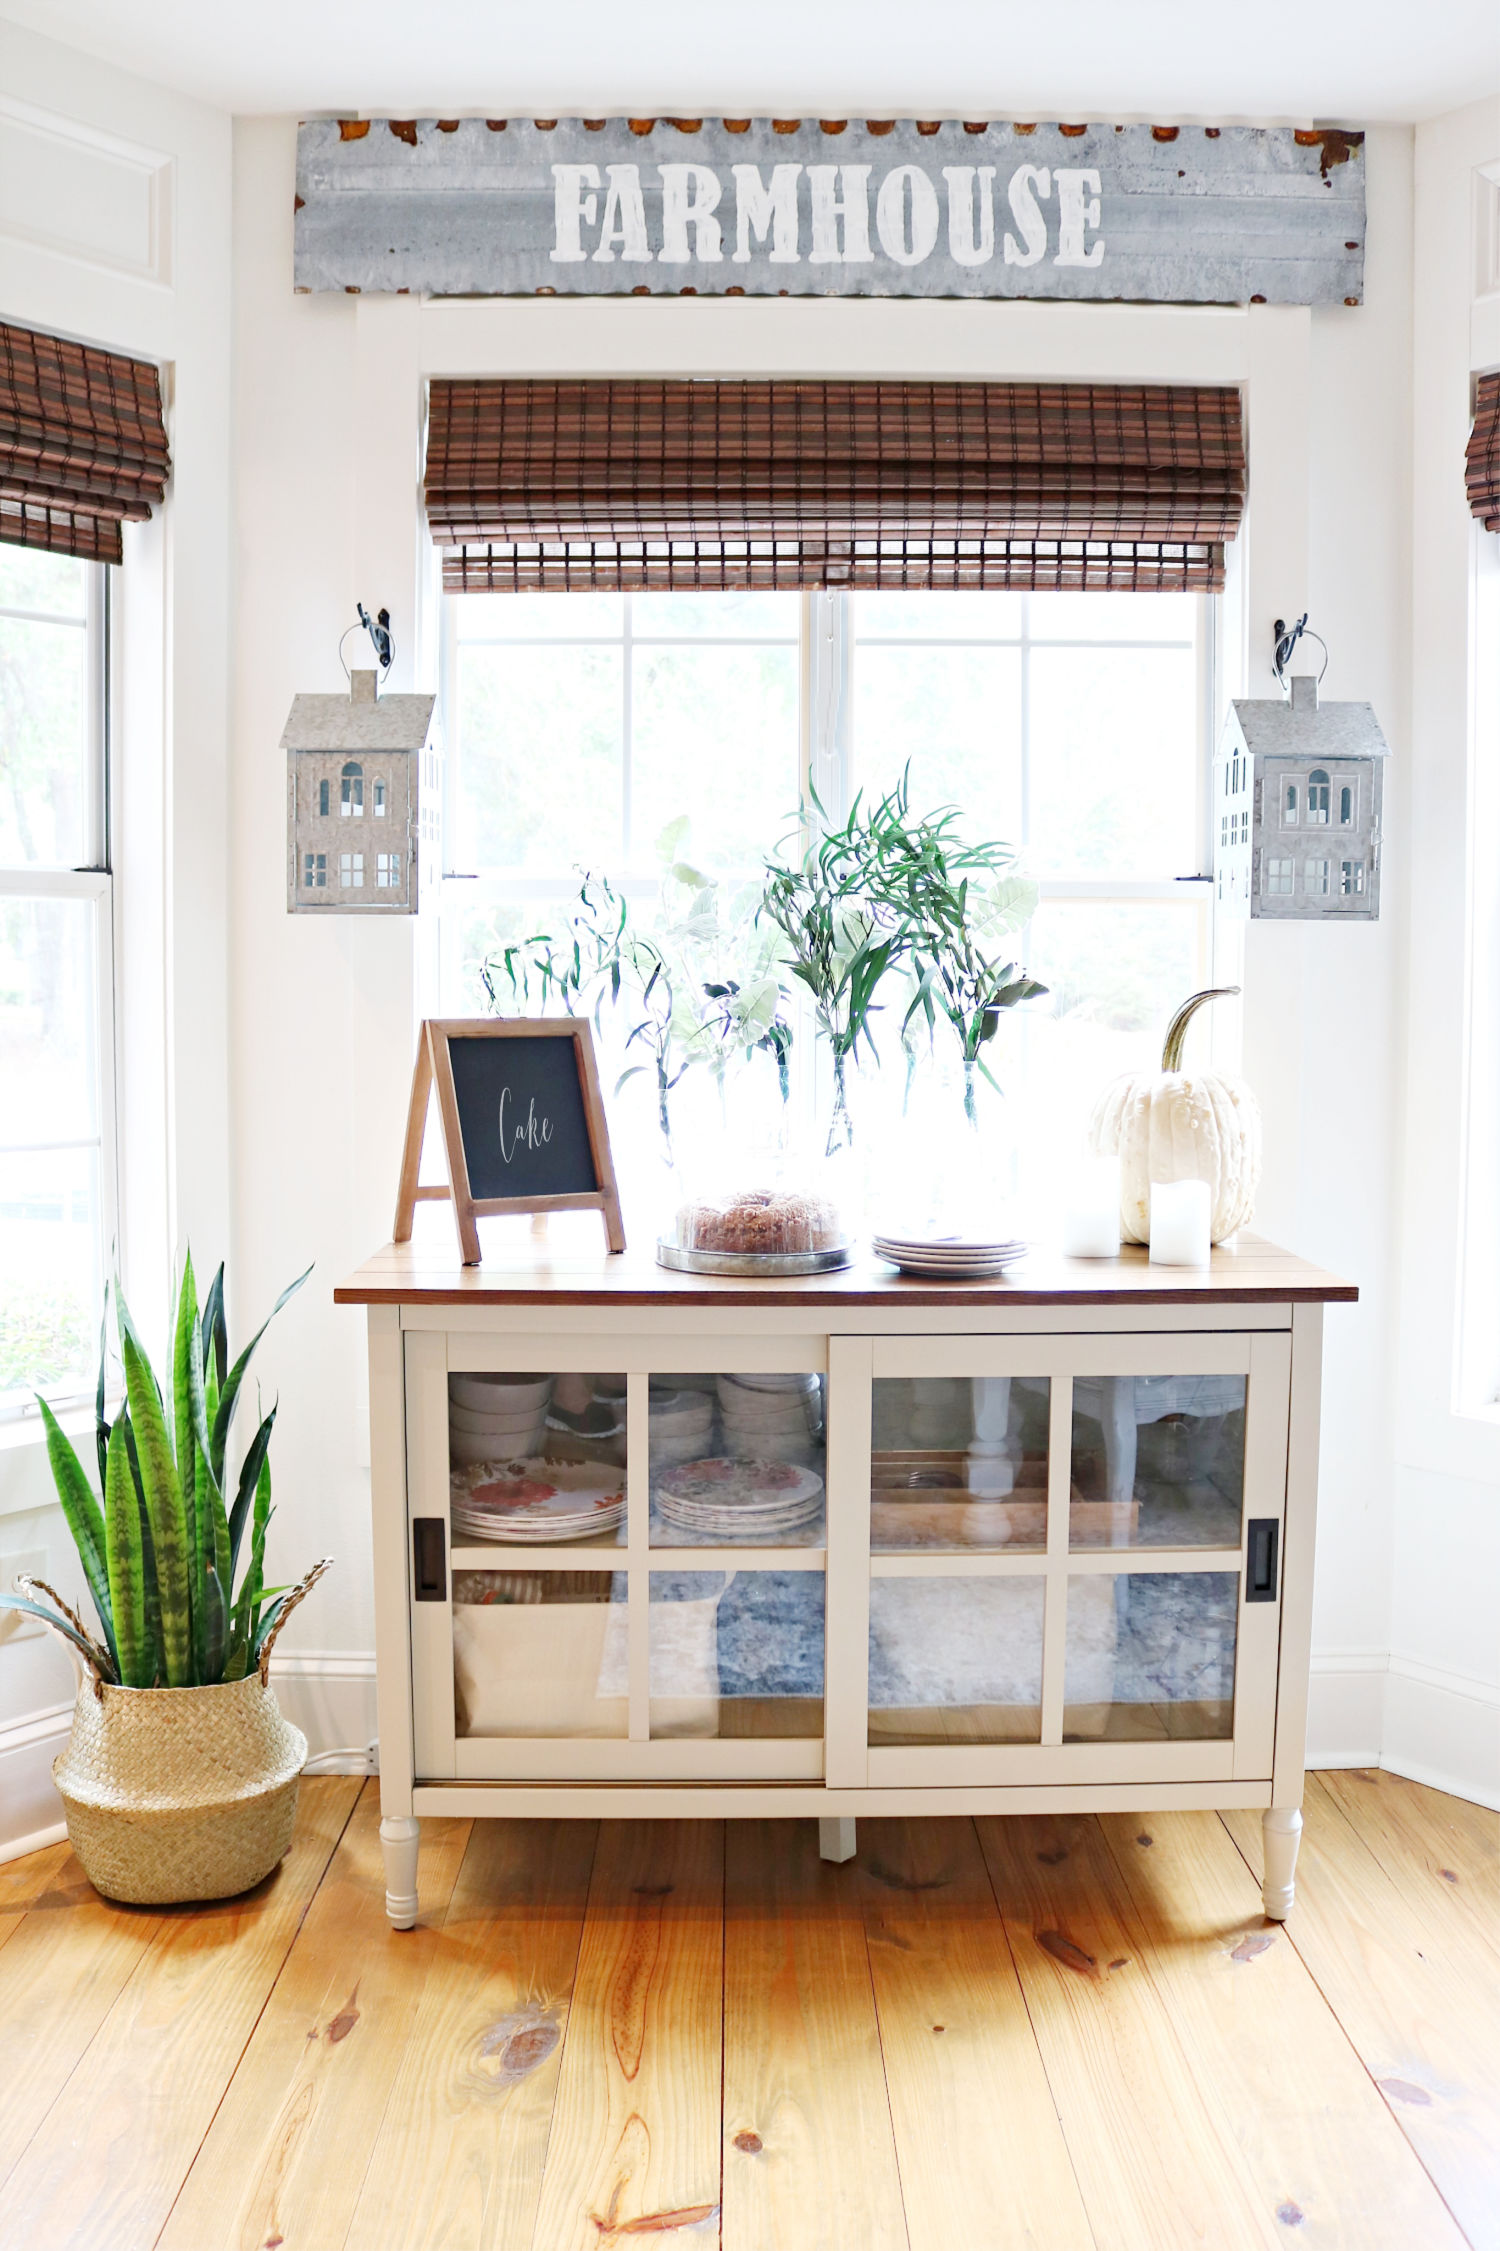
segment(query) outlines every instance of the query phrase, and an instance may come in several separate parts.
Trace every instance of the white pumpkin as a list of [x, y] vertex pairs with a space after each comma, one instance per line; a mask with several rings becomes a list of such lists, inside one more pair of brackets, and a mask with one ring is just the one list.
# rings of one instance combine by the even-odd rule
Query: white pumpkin
[[1166, 1033], [1160, 1074], [1127, 1074], [1106, 1089], [1095, 1106], [1089, 1129], [1090, 1146], [1101, 1155], [1119, 1154], [1121, 1178], [1121, 1231], [1127, 1242], [1149, 1242], [1149, 1184], [1195, 1178], [1208, 1181], [1211, 1191], [1210, 1236], [1216, 1244], [1234, 1235], [1251, 1217], [1261, 1169], [1261, 1119], [1257, 1099], [1243, 1080], [1209, 1068], [1187, 1071], [1181, 1068], [1184, 1037], [1194, 1011], [1211, 999], [1238, 992], [1236, 987], [1196, 993], [1176, 1012]]

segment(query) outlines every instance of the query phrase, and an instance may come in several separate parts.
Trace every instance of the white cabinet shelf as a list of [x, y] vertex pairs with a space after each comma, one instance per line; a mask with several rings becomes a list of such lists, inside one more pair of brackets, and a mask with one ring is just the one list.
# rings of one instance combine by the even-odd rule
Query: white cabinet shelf
[[[1191, 1277], [1132, 1256], [989, 1284], [915, 1284], [856, 1270], [806, 1283], [707, 1283], [620, 1258], [572, 1267], [449, 1269], [409, 1247], [384, 1252], [337, 1294], [369, 1307], [382, 1791], [393, 1920], [409, 1921], [422, 1813], [820, 1813], [841, 1852], [853, 1813], [1228, 1804], [1275, 1809], [1268, 1897], [1286, 1911], [1301, 1789], [1315, 1492], [1321, 1306], [1350, 1287], [1256, 1243]], [[610, 1528], [579, 1540], [477, 1539], [520, 1490], [489, 1461], [521, 1460], [534, 1487], [557, 1461]]]

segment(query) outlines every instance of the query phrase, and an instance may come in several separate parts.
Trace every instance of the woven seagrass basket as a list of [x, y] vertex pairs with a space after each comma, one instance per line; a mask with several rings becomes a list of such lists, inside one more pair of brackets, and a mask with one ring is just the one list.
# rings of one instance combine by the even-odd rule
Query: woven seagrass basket
[[79, 1688], [70, 1740], [53, 1765], [54, 1779], [64, 1802], [70, 1841], [91, 1883], [106, 1897], [128, 1903], [163, 1904], [229, 1897], [251, 1888], [280, 1863], [291, 1843], [307, 1739], [284, 1719], [259, 1669], [240, 1681], [200, 1687], [137, 1690], [85, 1679]]

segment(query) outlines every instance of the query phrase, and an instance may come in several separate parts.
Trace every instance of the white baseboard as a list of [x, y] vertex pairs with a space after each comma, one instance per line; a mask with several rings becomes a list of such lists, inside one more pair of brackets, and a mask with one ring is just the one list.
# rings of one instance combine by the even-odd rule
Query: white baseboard
[[1493, 1809], [1500, 1810], [1500, 1685], [1395, 1654], [1389, 1658], [1381, 1764], [1394, 1773]]
[[272, 1682], [281, 1710], [307, 1737], [310, 1757], [325, 1757], [330, 1752], [347, 1749], [352, 1755], [338, 1765], [326, 1764], [322, 1772], [365, 1772], [364, 1748], [376, 1734], [375, 1656], [371, 1651], [278, 1651], [272, 1661]]
[[5, 1862], [58, 1840], [64, 1832], [61, 1803], [51, 1779], [51, 1766], [65, 1744], [72, 1719], [72, 1701], [29, 1714], [0, 1727], [0, 1862]]
[[1384, 1710], [1388, 1658], [1384, 1650], [1332, 1650], [1312, 1653], [1310, 1672], [1306, 1763], [1309, 1769], [1376, 1767], [1381, 1763]]
[[67, 1834], [65, 1821], [60, 1820], [50, 1826], [14, 1839], [0, 1845], [0, 1864], [21, 1858], [64, 1840]]

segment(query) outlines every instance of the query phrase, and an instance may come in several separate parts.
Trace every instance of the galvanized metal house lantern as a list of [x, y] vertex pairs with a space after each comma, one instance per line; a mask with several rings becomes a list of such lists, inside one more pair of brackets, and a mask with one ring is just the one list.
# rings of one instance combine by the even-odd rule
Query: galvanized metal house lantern
[[1319, 703], [1317, 679], [1297, 675], [1290, 680], [1290, 699], [1240, 699], [1232, 702], [1214, 772], [1216, 897], [1224, 912], [1257, 919], [1372, 921], [1378, 919], [1383, 767], [1389, 749], [1368, 702]]
[[352, 672], [349, 695], [296, 695], [282, 739], [288, 758], [288, 909], [292, 912], [416, 913], [425, 884], [431, 880], [433, 852], [422, 854], [422, 846], [435, 846], [440, 769], [431, 726], [436, 697], [429, 694], [377, 694], [374, 670]]

